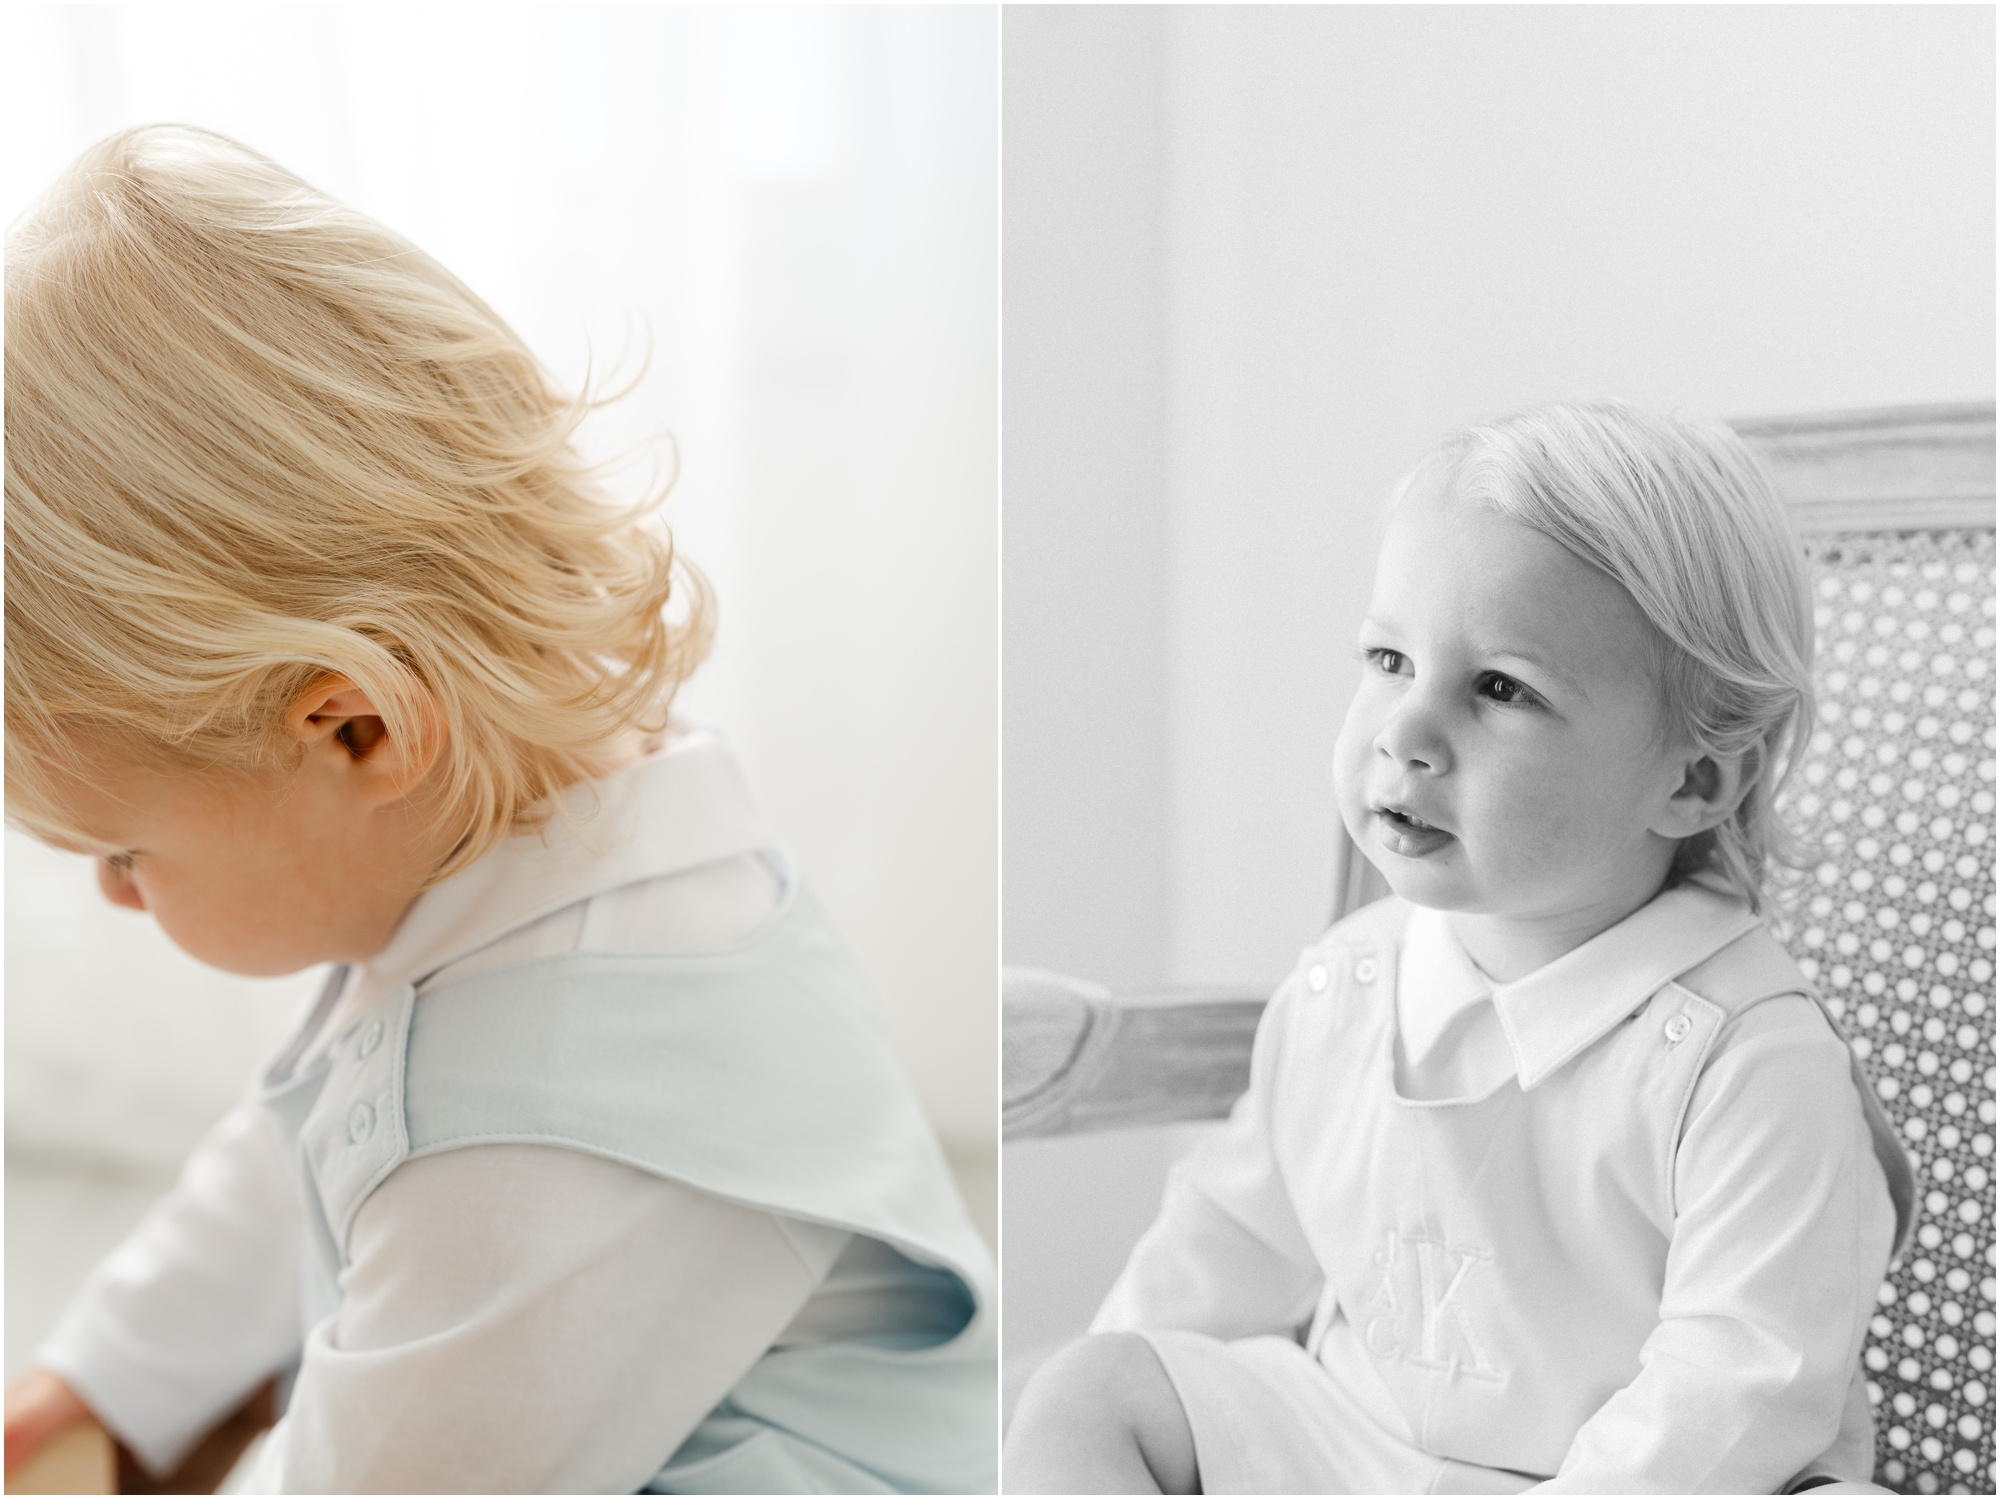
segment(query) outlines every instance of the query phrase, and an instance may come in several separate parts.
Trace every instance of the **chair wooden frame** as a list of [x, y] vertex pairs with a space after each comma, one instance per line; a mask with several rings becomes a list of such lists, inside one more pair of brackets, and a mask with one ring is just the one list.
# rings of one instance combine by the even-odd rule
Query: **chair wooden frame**
[[[1003, 1129], [1008, 1140], [1222, 1116], [1247, 1085], [1251, 1042], [1268, 990], [1185, 990], [1113, 996], [1058, 994], [1038, 985], [1030, 992], [1003, 996]], [[1804, 536], [1853, 531], [1993, 527], [1995, 522], [1995, 406], [1989, 402], [1844, 411], [1733, 421], [1732, 426], [1759, 453]], [[1387, 893], [1375, 870], [1336, 828], [1332, 920]]]

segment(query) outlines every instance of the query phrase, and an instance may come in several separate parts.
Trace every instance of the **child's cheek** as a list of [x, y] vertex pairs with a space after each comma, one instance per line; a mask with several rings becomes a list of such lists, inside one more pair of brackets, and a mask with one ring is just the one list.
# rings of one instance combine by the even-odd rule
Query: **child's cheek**
[[1374, 735], [1367, 699], [1368, 695], [1365, 685], [1350, 704], [1336, 741], [1332, 766], [1336, 804], [1349, 835], [1362, 843], [1365, 829], [1365, 797], [1368, 762]]
[[1488, 788], [1487, 798], [1492, 814], [1488, 828], [1498, 841], [1500, 857], [1531, 875], [1545, 873], [1573, 856], [1590, 820], [1579, 807], [1574, 776], [1569, 767], [1546, 762], [1519, 764]]
[[1608, 783], [1599, 765], [1552, 758], [1517, 778], [1512, 797], [1512, 839], [1515, 855], [1527, 877], [1563, 881], [1589, 880], [1595, 871], [1609, 872], [1605, 866], [1619, 847], [1620, 811], [1630, 798], [1629, 791]]

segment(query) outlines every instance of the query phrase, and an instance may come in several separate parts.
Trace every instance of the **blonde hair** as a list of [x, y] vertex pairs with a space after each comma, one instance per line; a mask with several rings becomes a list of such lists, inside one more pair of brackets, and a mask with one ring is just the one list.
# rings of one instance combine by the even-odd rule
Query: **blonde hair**
[[1448, 437], [1397, 492], [1433, 480], [1548, 537], [1624, 586], [1657, 633], [1659, 672], [1667, 717], [1697, 748], [1720, 759], [1743, 758], [1742, 798], [1724, 823], [1681, 842], [1669, 883], [1707, 876], [1733, 888], [1759, 907], [1771, 863], [1797, 863], [1794, 841], [1777, 816], [1775, 797], [1793, 768], [1814, 723], [1812, 610], [1804, 552], [1781, 499], [1744, 441], [1722, 424], [1657, 414], [1618, 402], [1546, 405]]
[[417, 743], [428, 696], [444, 726], [440, 812], [462, 837], [435, 880], [472, 861], [506, 831], [535, 824], [551, 791], [590, 774], [603, 745], [630, 728], [661, 726], [675, 688], [705, 656], [712, 628], [707, 586], [643, 520], [652, 503], [613, 507], [571, 441], [592, 400], [564, 398], [518, 336], [464, 284], [405, 240], [234, 141], [191, 127], [163, 125], [124, 131], [89, 149], [8, 235], [6, 267], [6, 771], [10, 817], [40, 835], [65, 835], [50, 778], [86, 745], [106, 741], [193, 769], [244, 770], [294, 764], [300, 748], [283, 727], [288, 708], [320, 678], [340, 673], [368, 693], [392, 734]]

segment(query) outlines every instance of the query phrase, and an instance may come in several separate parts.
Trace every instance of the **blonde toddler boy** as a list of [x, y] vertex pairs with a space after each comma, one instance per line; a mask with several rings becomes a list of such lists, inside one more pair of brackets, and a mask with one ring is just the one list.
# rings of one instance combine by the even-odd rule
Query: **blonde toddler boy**
[[1087, 1339], [1052, 1360], [1025, 1391], [1006, 1449], [1009, 1489], [1162, 1492], [1756, 1492], [1870, 1476], [1873, 1447], [1859, 1345], [1910, 1192], [1907, 1166], [1809, 985], [1758, 918], [1780, 838], [1772, 797], [1811, 720], [1812, 627], [1800, 548], [1753, 458], [1727, 430], [1609, 405], [1547, 407], [1450, 438], [1406, 482], [1390, 509], [1360, 649], [1365, 666], [1336, 748], [1336, 795], [1347, 831], [1396, 894], [1340, 923], [1307, 950], [1262, 1019], [1249, 1088], [1223, 1132], [1184, 1162]]
[[7, 1400], [7, 1466], [92, 1414], [158, 1473], [273, 1374], [289, 1396], [280, 1422], [231, 1482], [245, 1492], [942, 1492], [989, 1488], [993, 1463], [993, 1273], [912, 1092], [871, 1021], [864, 985], [759, 816], [722, 741], [670, 725], [666, 707], [708, 643], [706, 591], [637, 513], [608, 505], [570, 444], [585, 405], [562, 397], [507, 325], [416, 248], [239, 145], [194, 129], [153, 126], [94, 147], [10, 235], [7, 254], [6, 762], [9, 817], [45, 839], [97, 855], [105, 895], [151, 914], [194, 957], [246, 975], [336, 964], [321, 1003], [189, 1162], [175, 1193], [102, 1265]]

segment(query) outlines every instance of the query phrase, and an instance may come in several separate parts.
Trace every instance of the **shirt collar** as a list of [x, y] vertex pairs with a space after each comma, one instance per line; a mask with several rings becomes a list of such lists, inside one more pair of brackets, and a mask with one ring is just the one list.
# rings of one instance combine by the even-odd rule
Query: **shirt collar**
[[1535, 1086], [1614, 1027], [1673, 978], [1689, 970], [1760, 924], [1744, 902], [1695, 885], [1680, 885], [1666, 891], [1622, 921], [1545, 966], [1494, 991], [1494, 1002], [1516, 1061], [1518, 1083], [1524, 1091]]
[[718, 735], [701, 729], [606, 777], [566, 788], [542, 828], [505, 837], [477, 861], [421, 895], [405, 915], [390, 941], [361, 971], [373, 992], [419, 979], [523, 926], [584, 899], [638, 881], [684, 872], [719, 860], [776, 846], [750, 798], [734, 755]]
[[1442, 911], [1420, 907], [1412, 910], [1402, 938], [1397, 981], [1397, 1011], [1398, 1031], [1405, 1059], [1413, 1065], [1425, 1059], [1451, 1020], [1461, 1010], [1490, 996], [1494, 986], [1463, 950]]

